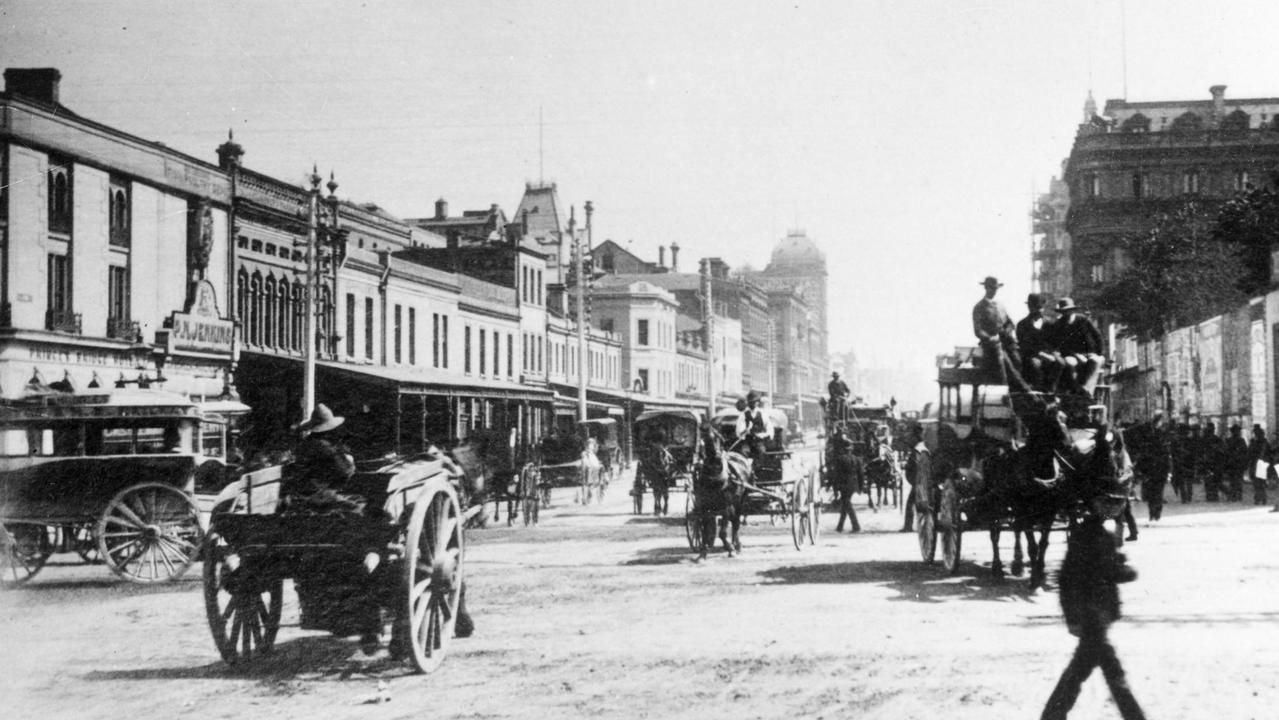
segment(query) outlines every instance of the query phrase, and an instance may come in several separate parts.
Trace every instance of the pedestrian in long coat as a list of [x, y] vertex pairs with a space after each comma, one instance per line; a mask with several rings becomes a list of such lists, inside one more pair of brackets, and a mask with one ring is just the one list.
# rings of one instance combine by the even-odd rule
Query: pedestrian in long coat
[[1142, 485], [1142, 496], [1146, 503], [1151, 521], [1158, 521], [1162, 516], [1164, 490], [1172, 467], [1172, 448], [1163, 412], [1156, 412], [1149, 423], [1136, 426], [1125, 435], [1133, 451], [1135, 470], [1140, 477]]
[[1176, 441], [1172, 449], [1172, 482], [1177, 496], [1183, 504], [1190, 502], [1193, 496], [1193, 484], [1195, 469], [1195, 461], [1196, 445], [1190, 427], [1184, 424], [1179, 424], [1175, 430]]
[[904, 503], [904, 522], [901, 532], [913, 532], [914, 516], [915, 512], [932, 512], [932, 456], [923, 439], [922, 425], [912, 425], [906, 440], [912, 445], [905, 469], [905, 476], [911, 487]]
[[1267, 505], [1266, 487], [1270, 470], [1271, 450], [1263, 429], [1259, 424], [1254, 424], [1251, 438], [1248, 449], [1249, 453], [1249, 460], [1248, 475], [1253, 488], [1253, 501], [1255, 505]]
[[1217, 502], [1227, 473], [1226, 448], [1224, 440], [1216, 434], [1214, 423], [1207, 423], [1199, 443], [1198, 468], [1202, 470], [1206, 501]]
[[1225, 453], [1226, 465], [1225, 491], [1227, 501], [1241, 502], [1243, 495], [1243, 477], [1248, 471], [1248, 466], [1250, 458], [1248, 443], [1243, 437], [1241, 427], [1236, 424], [1230, 427], [1230, 436], [1226, 441]]

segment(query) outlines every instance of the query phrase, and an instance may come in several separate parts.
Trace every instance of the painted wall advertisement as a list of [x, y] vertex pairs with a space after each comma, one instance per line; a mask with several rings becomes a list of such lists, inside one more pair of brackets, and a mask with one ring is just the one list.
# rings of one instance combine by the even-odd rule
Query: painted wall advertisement
[[1219, 415], [1223, 414], [1222, 403], [1222, 365], [1221, 318], [1215, 318], [1198, 325], [1197, 347], [1199, 360], [1200, 380], [1200, 412], [1204, 415]]

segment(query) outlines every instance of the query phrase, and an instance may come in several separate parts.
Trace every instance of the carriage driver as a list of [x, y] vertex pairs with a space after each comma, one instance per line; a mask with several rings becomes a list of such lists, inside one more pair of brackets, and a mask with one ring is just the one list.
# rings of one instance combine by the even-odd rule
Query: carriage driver
[[767, 415], [761, 407], [761, 398], [757, 392], [752, 391], [748, 393], [746, 401], [747, 407], [739, 416], [736, 428], [736, 432], [739, 439], [744, 441], [749, 449], [749, 453], [753, 460], [762, 456], [767, 446], [767, 442], [773, 437], [773, 429]]

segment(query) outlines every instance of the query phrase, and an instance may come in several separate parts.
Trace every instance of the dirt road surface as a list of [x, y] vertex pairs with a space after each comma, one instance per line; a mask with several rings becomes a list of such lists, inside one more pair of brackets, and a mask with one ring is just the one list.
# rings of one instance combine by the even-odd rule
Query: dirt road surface
[[[0, 628], [7, 670], [0, 679], [0, 716], [7, 718], [737, 718], [944, 718], [951, 720], [1036, 717], [1075, 645], [1061, 622], [1056, 592], [1028, 595], [1025, 580], [989, 578], [990, 545], [984, 534], [965, 535], [964, 563], [955, 577], [921, 563], [914, 535], [895, 533], [902, 521], [896, 510], [860, 511], [863, 533], [836, 535], [828, 512], [818, 545], [795, 551], [787, 527], [753, 517], [743, 531], [744, 555], [695, 563], [684, 538], [681, 495], [673, 495], [671, 518], [632, 515], [624, 478], [602, 504], [581, 507], [563, 490], [535, 528], [499, 526], [470, 532], [466, 569], [477, 634], [455, 642], [441, 670], [429, 676], [415, 675], [379, 656], [363, 657], [353, 641], [299, 630], [295, 596], [289, 591], [276, 653], [245, 672], [231, 672], [220, 662], [204, 620], [198, 566], [179, 582], [152, 589], [119, 582], [104, 567], [79, 565], [60, 555], [30, 585], [0, 595]], [[1152, 719], [1274, 719], [1279, 705], [1279, 516], [1262, 507], [1171, 504], [1157, 527], [1144, 526], [1140, 540], [1125, 547], [1141, 578], [1123, 587], [1126, 615], [1112, 635], [1138, 698]], [[1085, 685], [1074, 718], [1119, 717], [1098, 674]], [[1048, 565], [1060, 564], [1065, 536], [1055, 534]]]

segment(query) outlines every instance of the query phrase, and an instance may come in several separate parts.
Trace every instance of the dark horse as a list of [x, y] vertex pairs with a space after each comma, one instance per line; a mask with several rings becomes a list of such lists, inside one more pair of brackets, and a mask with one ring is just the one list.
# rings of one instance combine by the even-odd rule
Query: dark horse
[[741, 550], [739, 536], [742, 514], [741, 506], [747, 484], [751, 477], [750, 462], [741, 455], [725, 450], [721, 435], [709, 424], [701, 427], [702, 457], [696, 468], [693, 481], [694, 504], [693, 512], [700, 521], [699, 560], [706, 558], [717, 534], [730, 558]]
[[1021, 573], [1021, 537], [1025, 537], [1031, 591], [1043, 587], [1046, 578], [1045, 561], [1050, 531], [1056, 519], [1064, 514], [1071, 522], [1078, 511], [1093, 497], [1120, 489], [1131, 480], [1131, 466], [1120, 435], [1103, 425], [1075, 431], [1081, 438], [1075, 439], [1052, 407], [1027, 419], [1027, 444], [1015, 450], [1005, 447], [982, 459], [982, 489], [967, 508], [968, 515], [989, 526], [993, 553], [992, 574], [1003, 578], [1004, 572], [999, 550], [999, 540], [1002, 529], [1012, 529], [1015, 539], [1013, 574]]

